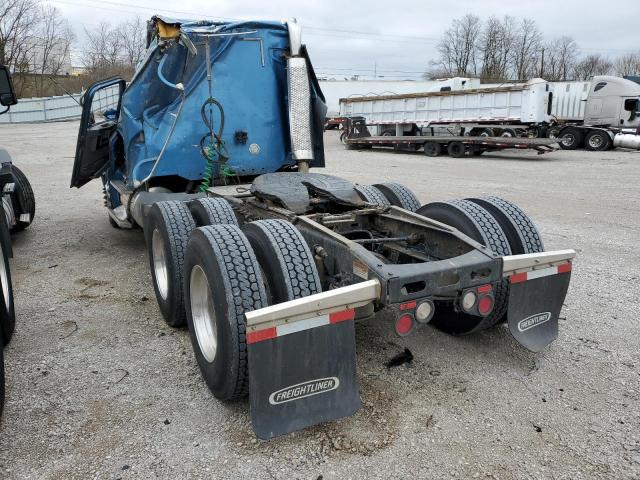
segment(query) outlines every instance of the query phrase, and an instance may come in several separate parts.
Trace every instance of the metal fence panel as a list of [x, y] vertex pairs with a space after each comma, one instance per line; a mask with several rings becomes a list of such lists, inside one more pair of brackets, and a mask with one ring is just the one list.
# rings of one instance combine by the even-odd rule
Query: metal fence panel
[[78, 104], [82, 94], [73, 94], [73, 98], [68, 95], [40, 98], [36, 98], [20, 99], [17, 105], [13, 106], [6, 114], [0, 115], [0, 124], [5, 123], [20, 123], [43, 122], [58, 121], [76, 119], [80, 118], [81, 114], [81, 108]]

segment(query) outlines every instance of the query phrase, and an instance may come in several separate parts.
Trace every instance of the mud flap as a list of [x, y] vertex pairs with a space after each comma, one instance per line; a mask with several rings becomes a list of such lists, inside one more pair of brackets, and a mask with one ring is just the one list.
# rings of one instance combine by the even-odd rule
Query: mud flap
[[251, 421], [258, 438], [267, 439], [320, 423], [334, 420], [354, 414], [361, 406], [355, 363], [355, 343], [354, 310], [347, 310], [248, 333], [247, 338], [249, 360]]
[[520, 273], [510, 276], [510, 291], [508, 307], [508, 323], [510, 331], [514, 338], [526, 348], [534, 352], [539, 352], [558, 337], [558, 319], [569, 285], [571, 273], [571, 263], [567, 263], [560, 266]]

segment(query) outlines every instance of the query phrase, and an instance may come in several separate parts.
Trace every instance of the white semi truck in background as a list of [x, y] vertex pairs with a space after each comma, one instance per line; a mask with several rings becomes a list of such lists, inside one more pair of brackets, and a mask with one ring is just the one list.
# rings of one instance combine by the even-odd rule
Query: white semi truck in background
[[346, 118], [363, 118], [373, 136], [443, 136], [525, 137], [545, 137], [558, 138], [562, 148], [573, 149], [584, 147], [591, 150], [603, 150], [615, 146], [640, 149], [640, 84], [619, 77], [597, 76], [590, 82], [547, 82], [542, 79], [533, 79], [526, 83], [495, 85], [474, 89], [344, 98], [340, 99], [340, 115]]
[[605, 150], [614, 147], [640, 149], [640, 85], [631, 80], [612, 76], [596, 76], [590, 81], [568, 82], [552, 82], [554, 96], [551, 109], [553, 126], [549, 130], [549, 136], [559, 138], [561, 147], [567, 149], [585, 148], [592, 151]]

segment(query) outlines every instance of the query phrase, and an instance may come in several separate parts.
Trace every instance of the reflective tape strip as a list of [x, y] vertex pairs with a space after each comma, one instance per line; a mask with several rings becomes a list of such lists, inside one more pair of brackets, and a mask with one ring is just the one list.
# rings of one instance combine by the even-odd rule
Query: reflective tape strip
[[311, 329], [318, 327], [337, 323], [350, 320], [354, 320], [355, 316], [355, 309], [349, 309], [341, 311], [297, 321], [292, 323], [284, 324], [248, 333], [247, 336], [247, 344], [251, 344], [270, 339]]
[[567, 272], [571, 271], [572, 267], [571, 261], [557, 266], [542, 269], [525, 272], [517, 273], [509, 277], [510, 281], [512, 284], [524, 282], [526, 281]]

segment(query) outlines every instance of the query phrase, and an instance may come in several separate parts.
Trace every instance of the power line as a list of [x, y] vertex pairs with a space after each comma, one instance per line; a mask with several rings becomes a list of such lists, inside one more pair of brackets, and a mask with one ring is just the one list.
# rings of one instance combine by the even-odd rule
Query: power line
[[[148, 7], [131, 3], [125, 3], [112, 0], [51, 0], [52, 2], [69, 5], [129, 13], [138, 14], [138, 12], [127, 10], [108, 8], [102, 5], [110, 5], [118, 7], [134, 8], [145, 11], [158, 12], [162, 12], [172, 14], [193, 16], [197, 18], [205, 18], [213, 20], [228, 21], [243, 21], [243, 19], [228, 17], [212, 16], [198, 12], [166, 9], [155, 7]], [[328, 36], [338, 38], [360, 38], [373, 41], [384, 38], [391, 42], [401, 42], [401, 43], [421, 41], [431, 43], [439, 40], [437, 38], [401, 35], [397, 34], [340, 29], [321, 27], [309, 25], [301, 25], [307, 30], [312, 30], [306, 34], [312, 36]], [[333, 32], [331, 33], [320, 33], [322, 32]], [[92, 2], [89, 4], [82, 2]], [[91, 4], [96, 2], [98, 5]]]

